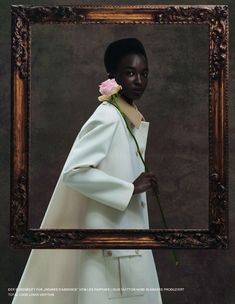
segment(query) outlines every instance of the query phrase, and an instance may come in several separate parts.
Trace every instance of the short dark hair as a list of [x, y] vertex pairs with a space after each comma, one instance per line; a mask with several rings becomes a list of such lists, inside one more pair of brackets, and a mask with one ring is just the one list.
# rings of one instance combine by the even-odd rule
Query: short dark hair
[[134, 38], [126, 38], [118, 40], [117, 40], [108, 45], [105, 52], [104, 57], [104, 63], [106, 70], [108, 74], [115, 73], [117, 66], [117, 65], [122, 57], [128, 54], [132, 53], [137, 54], [141, 54], [145, 57], [147, 62], [147, 56], [143, 45], [138, 39]]

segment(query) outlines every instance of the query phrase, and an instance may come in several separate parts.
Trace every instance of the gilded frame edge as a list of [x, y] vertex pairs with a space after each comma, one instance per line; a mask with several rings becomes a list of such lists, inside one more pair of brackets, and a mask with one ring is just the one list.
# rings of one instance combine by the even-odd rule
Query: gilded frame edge
[[[63, 248], [67, 249], [78, 248], [197, 248], [228, 248], [228, 92], [228, 6], [206, 5], [177, 6], [165, 5], [132, 5], [86, 6], [82, 5], [74, 6], [33, 6], [12, 5], [11, 63], [11, 188], [10, 211], [10, 246], [17, 248]], [[208, 110], [209, 126], [209, 229], [152, 229], [142, 230], [62, 229], [28, 229], [28, 185], [30, 117], [30, 64], [31, 26], [36, 23], [81, 23], [90, 24], [94, 23], [171, 24], [206, 24], [209, 28], [209, 105]]]

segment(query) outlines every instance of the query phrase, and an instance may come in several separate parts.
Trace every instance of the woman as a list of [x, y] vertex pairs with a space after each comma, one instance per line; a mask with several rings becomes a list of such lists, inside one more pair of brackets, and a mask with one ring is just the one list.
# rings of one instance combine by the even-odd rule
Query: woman
[[[153, 183], [157, 184], [156, 178], [153, 173], [144, 173], [144, 166], [137, 152], [135, 143], [126, 126], [124, 118], [115, 106], [108, 101], [104, 101], [98, 107], [81, 129], [71, 149], [60, 176], [40, 228], [48, 228], [144, 229], [149, 229], [146, 195], [146, 191], [150, 189]], [[59, 290], [54, 292], [54, 296], [25, 297], [15, 296], [13, 304], [27, 303], [60, 304], [90, 304], [94, 302], [98, 303], [127, 304], [162, 304], [157, 273], [151, 250], [119, 250], [115, 249], [71, 250], [55, 249], [57, 250], [32, 250], [18, 288], [75, 288], [70, 291]], [[104, 61], [109, 78], [114, 78], [122, 88], [117, 104], [123, 113], [128, 124], [139, 144], [141, 153], [144, 157], [149, 124], [135, 106], [134, 101], [142, 96], [148, 81], [148, 66], [147, 57], [143, 46], [140, 41], [134, 38], [128, 38], [116, 41], [110, 44], [105, 52]]]

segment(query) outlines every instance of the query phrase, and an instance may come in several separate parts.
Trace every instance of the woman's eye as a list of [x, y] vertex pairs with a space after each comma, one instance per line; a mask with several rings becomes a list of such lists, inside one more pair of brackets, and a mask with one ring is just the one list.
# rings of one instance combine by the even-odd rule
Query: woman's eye
[[[129, 76], [133, 76], [134, 74], [134, 72], [132, 71], [127, 71], [127, 75]], [[148, 76], [148, 72], [146, 72], [142, 74], [143, 76], [143, 77], [147, 78]]]
[[143, 74], [146, 79], [148, 77], [148, 73], [147, 72]]
[[131, 71], [128, 71], [127, 74], [129, 76], [133, 76], [135, 74]]

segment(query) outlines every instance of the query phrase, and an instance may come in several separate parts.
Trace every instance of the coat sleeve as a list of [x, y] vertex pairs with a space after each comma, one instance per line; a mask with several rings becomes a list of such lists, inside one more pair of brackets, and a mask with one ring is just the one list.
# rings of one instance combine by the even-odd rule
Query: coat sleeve
[[92, 119], [91, 117], [81, 130], [81, 135], [75, 143], [69, 155], [62, 172], [62, 179], [64, 183], [88, 197], [96, 201], [121, 211], [126, 209], [133, 194], [134, 188], [133, 184], [124, 180], [117, 178], [106, 173], [98, 168], [99, 164], [106, 156], [112, 143], [113, 137], [117, 128], [120, 118], [117, 114], [106, 110], [101, 113], [103, 115], [95, 115]]

